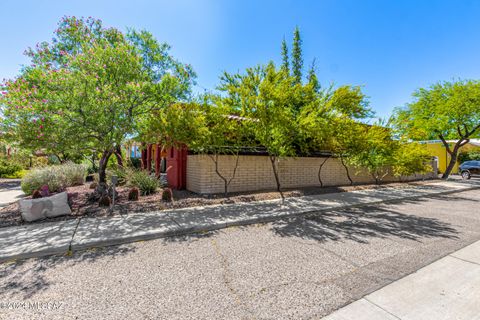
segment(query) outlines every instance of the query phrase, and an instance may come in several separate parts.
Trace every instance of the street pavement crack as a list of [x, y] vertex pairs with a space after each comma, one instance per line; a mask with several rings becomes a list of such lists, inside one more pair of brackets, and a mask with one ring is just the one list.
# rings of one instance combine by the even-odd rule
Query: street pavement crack
[[226, 258], [222, 253], [215, 239], [212, 239], [211, 242], [215, 252], [220, 260], [222, 268], [222, 273], [223, 281], [226, 287], [233, 296], [237, 304], [241, 307], [253, 317], [252, 311], [249, 308], [247, 304], [236, 289], [233, 287], [231, 279], [232, 278], [230, 274], [228, 262]]

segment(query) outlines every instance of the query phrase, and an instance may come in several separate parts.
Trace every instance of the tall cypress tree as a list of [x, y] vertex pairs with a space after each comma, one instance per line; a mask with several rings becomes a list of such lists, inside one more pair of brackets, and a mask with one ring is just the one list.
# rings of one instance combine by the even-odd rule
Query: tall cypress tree
[[282, 59], [282, 70], [284, 70], [288, 75], [289, 73], [289, 60], [287, 42], [286, 44], [285, 38], [283, 38], [281, 51]]
[[316, 74], [316, 68], [315, 63], [316, 65], [316, 59], [314, 58], [313, 60], [307, 76], [308, 83], [314, 88], [315, 92], [319, 92], [320, 88], [320, 84], [318, 78]]
[[295, 78], [296, 83], [301, 83], [302, 81], [302, 70], [303, 66], [302, 47], [302, 41], [300, 36], [300, 32], [298, 26], [295, 29], [294, 34], [292, 52], [292, 74]]

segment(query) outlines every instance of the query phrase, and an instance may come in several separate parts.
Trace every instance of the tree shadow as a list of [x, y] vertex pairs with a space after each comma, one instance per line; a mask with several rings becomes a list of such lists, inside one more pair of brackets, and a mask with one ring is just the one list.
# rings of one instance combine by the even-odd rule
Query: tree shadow
[[90, 263], [107, 257], [114, 258], [128, 254], [135, 251], [135, 247], [128, 245], [121, 245], [115, 246], [91, 249], [84, 251], [75, 252], [71, 254], [49, 256], [24, 260], [19, 260], [7, 263], [0, 264], [0, 298], [3, 294], [10, 295], [20, 295], [24, 299], [29, 299], [38, 293], [47, 290], [51, 284], [45, 272], [55, 272], [55, 268], [62, 266], [68, 268], [69, 264], [84, 263]]
[[283, 237], [298, 237], [304, 239], [315, 240], [320, 242], [331, 241], [339, 241], [345, 239], [361, 243], [368, 243], [369, 238], [379, 238], [396, 237], [415, 241], [419, 241], [423, 238], [457, 238], [458, 231], [449, 224], [434, 218], [428, 218], [405, 214], [384, 207], [372, 206], [367, 206], [359, 208], [351, 208], [327, 212], [311, 214], [301, 217], [274, 222], [272, 228], [275, 233]]

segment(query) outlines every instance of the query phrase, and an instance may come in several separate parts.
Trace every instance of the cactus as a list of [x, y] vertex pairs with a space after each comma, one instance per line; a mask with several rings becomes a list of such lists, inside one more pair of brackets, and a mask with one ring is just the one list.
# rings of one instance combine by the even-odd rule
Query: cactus
[[128, 195], [128, 200], [131, 201], [137, 201], [139, 198], [139, 189], [134, 187], [135, 188], [130, 189]]
[[34, 192], [32, 194], [32, 199], [35, 199], [42, 198], [41, 192], [38, 190], [34, 190]]
[[171, 188], [164, 188], [162, 192], [162, 200], [168, 202], [174, 201], [173, 200], [173, 193]]
[[105, 195], [101, 197], [99, 201], [99, 206], [104, 207], [109, 207], [111, 203], [111, 198], [107, 195]]

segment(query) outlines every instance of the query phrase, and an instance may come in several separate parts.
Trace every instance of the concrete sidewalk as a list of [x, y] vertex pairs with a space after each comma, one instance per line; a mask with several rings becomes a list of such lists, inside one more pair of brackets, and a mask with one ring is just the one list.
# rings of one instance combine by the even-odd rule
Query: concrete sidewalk
[[429, 184], [401, 189], [387, 188], [292, 198], [288, 198], [282, 206], [280, 200], [261, 201], [257, 202], [199, 207], [144, 213], [138, 213], [106, 218], [80, 218], [76, 220], [30, 224], [12, 227], [0, 228], [0, 261], [40, 256], [99, 246], [106, 246], [110, 245], [198, 232], [209, 231], [228, 227], [267, 222], [294, 216], [348, 207], [369, 205], [391, 201], [399, 201], [463, 191], [480, 188], [479, 185], [460, 183], [449, 181], [435, 181]]
[[20, 186], [20, 179], [0, 179], [0, 208], [5, 206], [13, 202], [17, 201], [24, 196], [24, 194]]
[[451, 254], [411, 274], [340, 309], [323, 319], [328, 320], [364, 320], [385, 319], [418, 320], [463, 319], [467, 320], [480, 318], [480, 241]]

